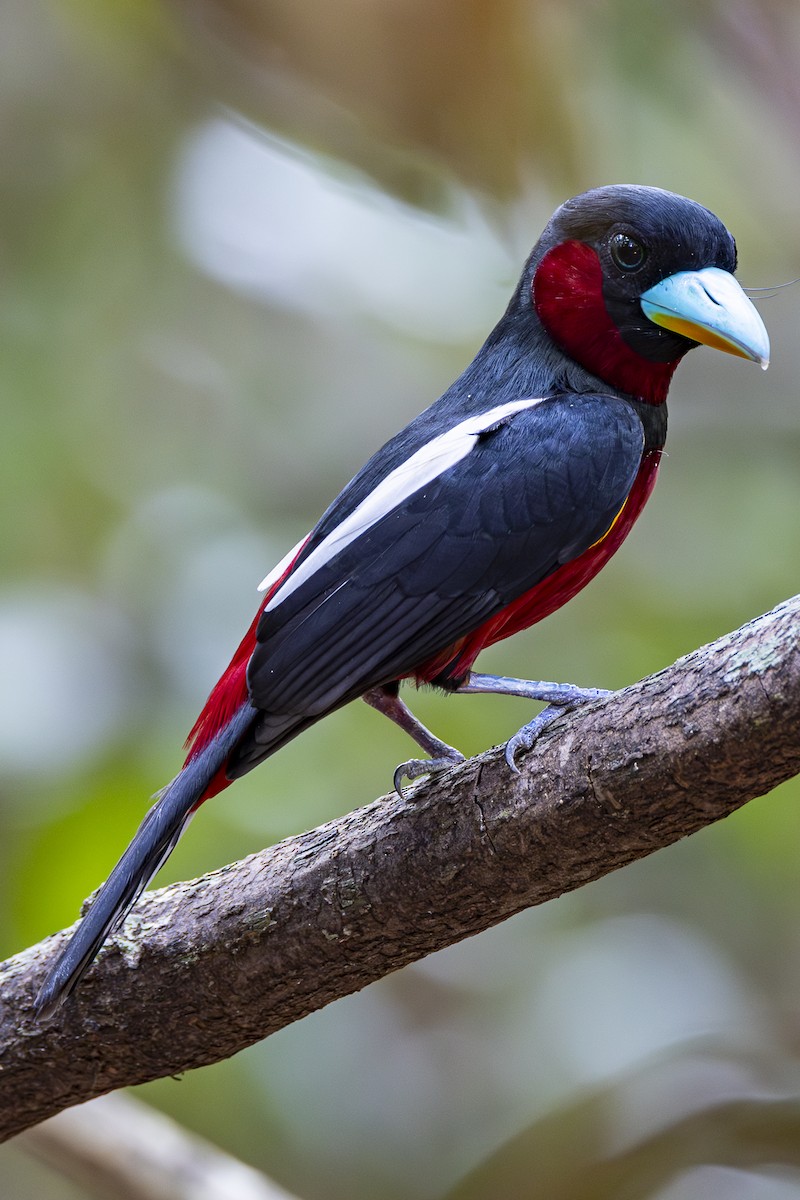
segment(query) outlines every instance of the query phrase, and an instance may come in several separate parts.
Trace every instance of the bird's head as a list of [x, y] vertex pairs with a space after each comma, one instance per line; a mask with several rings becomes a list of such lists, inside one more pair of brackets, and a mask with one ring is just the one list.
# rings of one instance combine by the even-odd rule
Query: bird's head
[[721, 221], [704, 207], [681, 196], [655, 188], [636, 186], [609, 186], [589, 191], [566, 202], [554, 214], [532, 255], [526, 280], [524, 303], [533, 304], [539, 320], [555, 344], [590, 373], [626, 393], [657, 404], [664, 400], [674, 368], [688, 350], [702, 343], [768, 366], [769, 339], [758, 313], [733, 276], [736, 266], [736, 242]]

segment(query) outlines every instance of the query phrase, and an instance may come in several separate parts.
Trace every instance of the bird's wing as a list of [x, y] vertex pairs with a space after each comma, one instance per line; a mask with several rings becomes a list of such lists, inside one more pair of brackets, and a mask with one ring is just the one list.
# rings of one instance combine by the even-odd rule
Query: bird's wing
[[[560, 395], [537, 401], [518, 401], [456, 425], [433, 439], [387, 475], [337, 522], [335, 505], [326, 515], [326, 536], [310, 535], [294, 565], [265, 605], [247, 675], [252, 703], [266, 714], [317, 717], [374, 686], [413, 673], [414, 668], [478, 627], [561, 565], [578, 556], [607, 532], [629, 493], [642, 458], [644, 435], [640, 420], [629, 403], [605, 395]], [[265, 721], [264, 742], [271, 740]]]

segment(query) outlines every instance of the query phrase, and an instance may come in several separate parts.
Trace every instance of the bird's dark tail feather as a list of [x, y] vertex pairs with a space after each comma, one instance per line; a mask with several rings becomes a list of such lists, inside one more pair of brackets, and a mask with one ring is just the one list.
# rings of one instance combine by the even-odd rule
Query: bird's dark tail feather
[[253, 708], [246, 702], [203, 750], [189, 760], [184, 768], [164, 790], [147, 814], [132, 841], [97, 894], [66, 947], [47, 977], [36, 998], [35, 1009], [37, 1017], [46, 1018], [52, 1015], [77, 984], [88, 969], [105, 940], [124, 919], [150, 881], [171, 853], [210, 783], [222, 768], [255, 716]]

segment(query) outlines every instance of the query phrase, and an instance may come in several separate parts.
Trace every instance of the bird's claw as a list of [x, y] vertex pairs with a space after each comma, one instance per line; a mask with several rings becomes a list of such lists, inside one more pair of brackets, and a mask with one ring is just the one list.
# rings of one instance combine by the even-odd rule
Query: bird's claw
[[544, 729], [560, 716], [596, 699], [601, 699], [611, 694], [609, 689], [575, 689], [576, 692], [580, 691], [580, 696], [575, 696], [569, 703], [551, 704], [539, 713], [533, 720], [522, 727], [507, 742], [504, 755], [509, 768], [516, 774], [521, 773], [516, 763], [516, 756], [521, 753], [530, 751]]
[[402, 785], [403, 778], [411, 781], [426, 775], [434, 775], [465, 761], [465, 756], [454, 749], [451, 755], [427, 759], [413, 759], [400, 764], [396, 769], [393, 776], [393, 788], [401, 799], [406, 799]]
[[551, 705], [538, 714], [533, 720], [522, 727], [509, 739], [506, 745], [504, 755], [507, 763], [512, 772], [519, 774], [519, 768], [516, 763], [516, 756], [531, 749], [545, 727], [569, 709], [562, 706], [555, 706]]

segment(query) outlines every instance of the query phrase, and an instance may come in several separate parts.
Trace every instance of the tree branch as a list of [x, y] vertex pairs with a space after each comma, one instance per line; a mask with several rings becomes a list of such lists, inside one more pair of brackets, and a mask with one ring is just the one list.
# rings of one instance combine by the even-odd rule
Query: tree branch
[[50, 1024], [37, 1025], [30, 1016], [33, 996], [64, 935], [49, 939], [0, 965], [0, 1138], [9, 1136], [62, 1109], [111, 1090], [217, 1061], [410, 962], [598, 877], [710, 824], [800, 771], [800, 596], [634, 686], [551, 725], [531, 752], [519, 777], [509, 772], [500, 751], [491, 751], [418, 788], [407, 801], [391, 796], [209, 875], [147, 894], [77, 992]]
[[161, 1113], [124, 1094], [103, 1097], [63, 1112], [20, 1135], [19, 1145], [92, 1194], [122, 1200], [298, 1200], [270, 1179], [177, 1124]]

